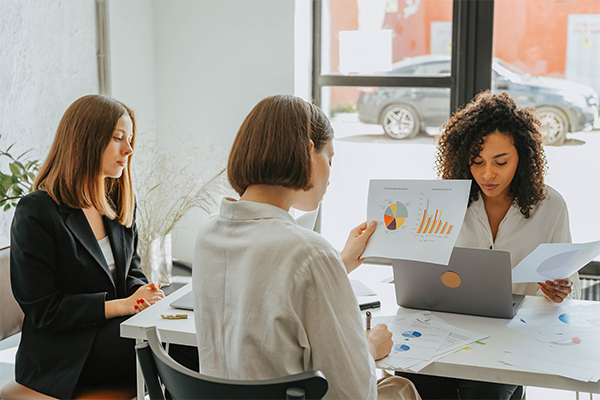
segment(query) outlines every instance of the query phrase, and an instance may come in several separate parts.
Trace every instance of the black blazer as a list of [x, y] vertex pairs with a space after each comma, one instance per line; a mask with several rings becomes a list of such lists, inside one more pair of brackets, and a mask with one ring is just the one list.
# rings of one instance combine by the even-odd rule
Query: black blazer
[[128, 229], [116, 221], [104, 218], [104, 225], [110, 241], [116, 268], [116, 278], [114, 282], [104, 257], [83, 211], [56, 204], [46, 192], [38, 190], [22, 198], [17, 206], [11, 228], [11, 279], [13, 293], [25, 314], [20, 345], [17, 352], [15, 369], [16, 381], [34, 390], [62, 398], [71, 396], [99, 327], [107, 323], [104, 306], [106, 300], [129, 297], [140, 286], [146, 284], [147, 280], [140, 267], [140, 258], [137, 251], [137, 233], [135, 225]]

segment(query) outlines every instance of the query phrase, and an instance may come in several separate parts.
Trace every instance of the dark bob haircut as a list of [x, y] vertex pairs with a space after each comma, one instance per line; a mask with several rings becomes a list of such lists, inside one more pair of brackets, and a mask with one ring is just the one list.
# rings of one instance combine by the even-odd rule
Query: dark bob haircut
[[312, 173], [310, 147], [310, 140], [314, 143], [315, 150], [320, 151], [329, 140], [333, 138], [333, 130], [327, 118], [320, 109], [298, 97], [287, 95], [277, 95], [266, 98], [258, 103], [248, 115], [239, 130], [233, 143], [228, 162], [228, 180], [239, 195], [243, 195], [248, 186], [257, 184], [274, 185], [301, 190], [308, 190], [312, 187], [311, 180]]
[[511, 196], [525, 218], [529, 218], [531, 210], [546, 197], [544, 179], [546, 168], [546, 159], [541, 140], [541, 123], [535, 116], [532, 109], [520, 109], [506, 93], [492, 95], [489, 90], [479, 94], [463, 109], [455, 113], [446, 125], [438, 143], [436, 158], [437, 175], [443, 179], [469, 179], [473, 180], [469, 200], [469, 204], [478, 199], [481, 189], [472, 176], [470, 169], [474, 159], [480, 154], [485, 137], [497, 131], [511, 137], [519, 158], [517, 169], [509, 188]]

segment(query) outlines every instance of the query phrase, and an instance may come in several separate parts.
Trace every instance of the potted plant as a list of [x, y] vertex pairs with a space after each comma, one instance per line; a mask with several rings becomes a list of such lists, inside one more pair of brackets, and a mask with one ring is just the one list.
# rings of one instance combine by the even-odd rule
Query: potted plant
[[15, 157], [10, 152], [15, 144], [13, 143], [5, 150], [0, 150], [0, 157], [4, 157], [8, 163], [8, 168], [10, 174], [0, 171], [0, 205], [4, 211], [8, 211], [12, 207], [16, 207], [18, 200], [30, 192], [32, 186], [36, 175], [41, 165], [39, 160], [26, 158], [31, 149]]

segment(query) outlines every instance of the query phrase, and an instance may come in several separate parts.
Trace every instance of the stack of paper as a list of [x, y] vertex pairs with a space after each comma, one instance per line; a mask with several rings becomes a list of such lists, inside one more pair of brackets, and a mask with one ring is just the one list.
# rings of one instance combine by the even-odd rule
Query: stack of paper
[[469, 344], [488, 337], [477, 333], [458, 328], [447, 323], [429, 311], [412, 314], [400, 315], [389, 317], [382, 317], [374, 319], [374, 323], [385, 323], [393, 334], [393, 340], [394, 344], [391, 353], [385, 358], [377, 362], [377, 367], [382, 369], [405, 370], [417, 372], [433, 362], [457, 351]]
[[498, 360], [504, 363], [562, 376], [586, 382], [598, 382], [600, 378], [600, 303], [588, 305], [564, 306], [530, 309], [521, 309], [508, 325], [512, 329], [522, 333], [528, 337], [511, 347], [505, 350], [508, 354]]

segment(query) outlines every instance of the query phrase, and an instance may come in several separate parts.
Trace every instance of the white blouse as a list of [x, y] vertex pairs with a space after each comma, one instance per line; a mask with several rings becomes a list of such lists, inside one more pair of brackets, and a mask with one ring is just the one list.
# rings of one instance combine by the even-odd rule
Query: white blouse
[[369, 352], [357, 302], [338, 252], [319, 234], [299, 226], [290, 214], [278, 207], [254, 202], [223, 199], [219, 214], [212, 216], [200, 227], [195, 246], [192, 281], [195, 298], [195, 319], [201, 372], [213, 376], [232, 379], [255, 380], [269, 379], [312, 370], [321, 370], [325, 375], [330, 386], [325, 399], [375, 399], [377, 394], [375, 364]]
[[108, 265], [110, 271], [113, 277], [115, 276], [115, 270], [116, 270], [114, 258], [109, 238], [110, 237], [106, 236], [102, 239], [98, 240], [98, 243], [106, 261]]
[[[548, 195], [538, 206], [531, 211], [531, 215], [528, 219], [523, 216], [516, 205], [511, 206], [499, 226], [495, 241], [489, 223], [483, 200], [481, 196], [468, 207], [463, 225], [455, 246], [505, 250], [511, 253], [512, 269], [540, 244], [545, 243], [572, 243], [571, 237], [567, 207], [561, 195], [551, 187], [546, 186]], [[531, 295], [543, 295], [537, 283], [515, 283], [513, 287], [513, 293]], [[579, 299], [581, 295], [581, 290], [578, 273], [574, 273], [570, 278], [573, 282], [573, 290], [568, 297]]]

